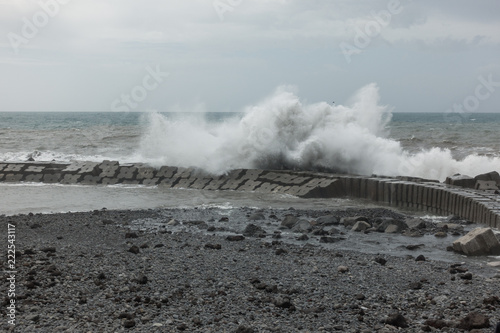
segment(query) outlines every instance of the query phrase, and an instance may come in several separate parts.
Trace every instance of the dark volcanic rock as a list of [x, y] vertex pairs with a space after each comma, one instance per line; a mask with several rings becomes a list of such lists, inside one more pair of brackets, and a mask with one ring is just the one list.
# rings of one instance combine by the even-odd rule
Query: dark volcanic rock
[[135, 245], [134, 245], [130, 247], [128, 251], [129, 252], [133, 253], [134, 254], [138, 254], [140, 251], [139, 247]]
[[230, 235], [226, 237], [226, 240], [229, 241], [242, 241], [246, 238], [242, 235]]
[[207, 243], [206, 245], [205, 243], [205, 248], [212, 249], [220, 250], [222, 248], [220, 244], [215, 244]]
[[298, 218], [292, 215], [286, 215], [284, 219], [282, 220], [281, 225], [282, 226], [287, 228], [292, 229], [294, 226], [299, 220]]
[[265, 220], [265, 217], [263, 213], [257, 212], [252, 214], [247, 218], [252, 221]]
[[262, 228], [254, 224], [248, 224], [242, 233], [244, 236], [251, 237], [261, 237], [259, 236], [264, 235], [267, 233]]
[[336, 216], [332, 215], [326, 215], [317, 218], [316, 221], [317, 224], [323, 226], [337, 225], [339, 224], [339, 220]]
[[387, 316], [387, 317], [384, 322], [387, 324], [397, 327], [403, 328], [407, 328], [408, 326], [407, 320], [406, 320], [404, 316], [403, 316], [399, 313], [394, 313]]
[[462, 318], [458, 326], [458, 328], [468, 330], [486, 328], [490, 327], [489, 319], [484, 315], [477, 312], [470, 312], [466, 317]]

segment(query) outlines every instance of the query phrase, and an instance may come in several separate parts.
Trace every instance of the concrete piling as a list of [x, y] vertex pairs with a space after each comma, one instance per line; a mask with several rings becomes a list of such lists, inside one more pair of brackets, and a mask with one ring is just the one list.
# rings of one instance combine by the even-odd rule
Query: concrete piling
[[495, 228], [500, 228], [500, 196], [489, 189], [494, 186], [483, 179], [479, 184], [487, 190], [458, 187], [418, 178], [406, 177], [391, 178], [374, 176], [369, 177], [345, 175], [339, 175], [305, 172], [244, 169], [233, 170], [224, 175], [210, 175], [198, 169], [164, 166], [157, 168], [142, 164], [129, 164], [121, 165], [116, 161], [103, 161], [102, 163], [80, 161], [68, 163], [44, 162], [0, 162], [0, 182], [35, 182], [94, 185], [137, 184], [170, 188], [188, 188], [208, 190], [223, 190], [254, 191], [264, 193], [284, 193], [305, 198], [315, 198], [352, 197], [363, 198], [397, 207], [408, 207], [445, 215], [453, 214], [477, 223], [482, 223]]

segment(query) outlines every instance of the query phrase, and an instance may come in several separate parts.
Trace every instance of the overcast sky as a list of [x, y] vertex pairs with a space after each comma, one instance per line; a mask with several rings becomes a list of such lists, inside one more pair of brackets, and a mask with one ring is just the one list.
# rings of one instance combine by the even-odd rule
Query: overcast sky
[[0, 0], [0, 111], [111, 111], [115, 110], [202, 111], [238, 111], [267, 97], [280, 85], [292, 85], [305, 103], [325, 101], [343, 105], [357, 89], [373, 82], [378, 83], [382, 103], [393, 106], [395, 112], [444, 112], [455, 104], [467, 104], [477, 112], [500, 112], [500, 76], [500, 2], [496, 0], [444, 0], [440, 1], [378, 0], [74, 0]]

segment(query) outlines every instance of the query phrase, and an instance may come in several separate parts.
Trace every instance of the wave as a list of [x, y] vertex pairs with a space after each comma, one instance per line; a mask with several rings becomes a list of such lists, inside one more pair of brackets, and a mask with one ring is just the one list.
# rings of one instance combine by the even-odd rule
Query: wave
[[403, 175], [444, 180], [447, 176], [457, 173], [473, 175], [499, 169], [500, 158], [470, 155], [461, 160], [454, 159], [449, 149], [432, 148], [413, 153], [404, 150], [398, 141], [389, 138], [388, 125], [392, 115], [390, 107], [379, 105], [379, 94], [377, 85], [372, 83], [364, 87], [354, 94], [348, 105], [331, 105], [325, 102], [305, 105], [288, 87], [279, 87], [272, 96], [254, 106], [247, 107], [242, 116], [218, 122], [208, 122], [203, 115], [189, 115], [173, 118], [157, 113], [150, 113], [146, 129], [141, 139], [138, 155], [142, 160], [155, 166], [168, 165], [187, 167], [198, 167], [215, 174], [222, 174], [232, 169], [241, 168], [316, 170], [368, 175], [373, 174], [392, 176]]

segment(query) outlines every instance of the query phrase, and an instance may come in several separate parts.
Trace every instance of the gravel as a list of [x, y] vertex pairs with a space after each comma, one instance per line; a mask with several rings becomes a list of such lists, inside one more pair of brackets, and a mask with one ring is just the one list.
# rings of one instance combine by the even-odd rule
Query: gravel
[[[320, 237], [330, 237], [339, 245], [349, 234], [341, 222], [343, 216], [364, 216], [371, 221], [381, 216], [400, 219], [405, 217], [386, 209], [376, 210], [329, 212], [240, 208], [238, 213], [221, 218], [221, 212], [214, 210], [185, 210], [99, 211], [63, 214], [0, 216], [2, 239], [6, 239], [7, 223], [16, 224], [16, 332], [288, 332], [467, 332], [492, 332], [500, 318], [500, 279], [499, 275], [479, 274], [483, 268], [471, 261], [450, 263], [421, 257], [397, 256], [336, 248], [332, 244], [320, 245]], [[295, 232], [280, 224], [290, 214], [303, 219], [325, 223], [311, 223], [311, 230]], [[2, 283], [0, 291], [3, 296], [2, 318], [6, 318], [7, 283]], [[0, 330], [9, 331], [15, 329], [4, 320], [0, 325]], [[320, 235], [333, 229], [340, 234]], [[427, 233], [432, 234], [437, 230], [430, 228]], [[180, 222], [168, 224], [173, 219]], [[7, 271], [4, 261], [2, 271]]]

